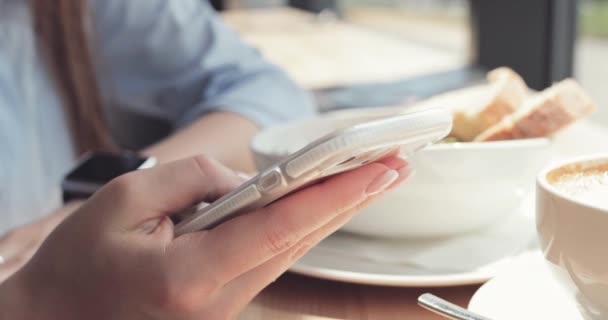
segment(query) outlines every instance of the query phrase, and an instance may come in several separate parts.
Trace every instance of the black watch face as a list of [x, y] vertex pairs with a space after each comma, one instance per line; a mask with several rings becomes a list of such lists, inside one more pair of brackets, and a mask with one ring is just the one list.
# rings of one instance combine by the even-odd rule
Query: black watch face
[[146, 159], [135, 154], [120, 154], [102, 153], [98, 152], [90, 155], [76, 168], [66, 177], [66, 181], [77, 181], [98, 184], [105, 184], [114, 178], [126, 173], [136, 170], [146, 161]]

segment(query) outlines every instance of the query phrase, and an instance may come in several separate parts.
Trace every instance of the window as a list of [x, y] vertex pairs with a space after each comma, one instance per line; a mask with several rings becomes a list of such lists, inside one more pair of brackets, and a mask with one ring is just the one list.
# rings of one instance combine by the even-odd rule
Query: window
[[[601, 107], [608, 104], [608, 91], [604, 88], [608, 69], [608, 0], [399, 0], [229, 0], [233, 8], [290, 6], [308, 10], [317, 15], [288, 20], [267, 29], [283, 35], [273, 48], [260, 48], [276, 62], [292, 62], [299, 57], [314, 57], [314, 63], [291, 63], [291, 72], [300, 83], [315, 92], [323, 109], [396, 104], [409, 99], [419, 99], [447, 90], [464, 86], [482, 80], [487, 70], [504, 65], [511, 67], [521, 74], [532, 89], [543, 89], [554, 82], [575, 75], [601, 108], [594, 119], [608, 125], [608, 111]], [[306, 43], [299, 43], [289, 48], [289, 41], [296, 42], [285, 30], [295, 30], [306, 33]], [[270, 27], [271, 14], [262, 19]], [[261, 37], [250, 40], [256, 45]]]
[[[267, 10], [259, 10], [257, 24], [252, 21], [245, 26], [240, 19], [233, 19], [239, 14], [224, 14], [229, 22], [238, 20], [237, 31], [246, 30], [246, 39], [258, 47], [273, 61], [284, 67], [299, 83], [315, 92], [322, 110], [351, 107], [360, 107], [397, 104], [427, 97], [443, 91], [464, 86], [473, 80], [477, 81], [483, 77], [483, 72], [464, 71], [472, 62], [468, 0], [462, 0], [398, 0], [386, 1], [342, 0], [333, 1], [289, 0], [281, 3], [311, 11], [307, 17], [276, 6], [277, 1], [240, 0], [232, 3], [232, 8], [253, 7], [263, 7]], [[252, 28], [257, 28], [260, 32], [251, 32]]]
[[598, 104], [598, 111], [593, 117], [594, 120], [608, 126], [608, 89], [608, 1], [604, 0], [587, 1], [580, 2], [578, 21], [578, 38], [576, 43], [575, 60], [575, 75], [584, 87]]
[[358, 0], [339, 0], [342, 18], [346, 21], [398, 39], [412, 46], [421, 45], [434, 50], [439, 54], [446, 56], [455, 64], [464, 64], [470, 62], [471, 39], [469, 2], [465, 0], [386, 0], [382, 1]]

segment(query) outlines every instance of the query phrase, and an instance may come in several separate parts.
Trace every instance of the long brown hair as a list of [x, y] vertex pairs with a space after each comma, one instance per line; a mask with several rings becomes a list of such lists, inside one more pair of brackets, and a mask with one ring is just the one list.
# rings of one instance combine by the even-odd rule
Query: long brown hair
[[38, 40], [38, 44], [45, 56], [48, 69], [52, 74], [60, 93], [71, 128], [71, 132], [78, 151], [83, 152], [98, 149], [110, 150], [115, 149], [104, 114], [102, 100], [97, 80], [90, 46], [88, 40], [88, 11], [87, 0], [30, 0], [35, 30]]

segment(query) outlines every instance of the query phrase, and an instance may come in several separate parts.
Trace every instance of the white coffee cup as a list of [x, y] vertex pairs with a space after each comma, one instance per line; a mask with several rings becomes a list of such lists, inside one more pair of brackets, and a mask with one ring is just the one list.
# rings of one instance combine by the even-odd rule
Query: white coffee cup
[[[587, 319], [608, 319], [608, 207], [602, 203], [608, 203], [608, 193], [603, 195], [604, 190], [602, 182], [594, 190], [607, 198], [595, 198], [600, 204], [587, 200], [575, 191], [579, 188], [579, 184], [570, 185], [570, 190], [560, 186], [559, 181], [567, 174], [589, 174], [590, 169], [608, 170], [608, 154], [572, 159], [549, 167], [542, 171], [537, 178], [537, 229], [544, 255], [554, 275], [576, 301], [583, 316]], [[590, 184], [582, 183], [580, 189], [585, 192]]]

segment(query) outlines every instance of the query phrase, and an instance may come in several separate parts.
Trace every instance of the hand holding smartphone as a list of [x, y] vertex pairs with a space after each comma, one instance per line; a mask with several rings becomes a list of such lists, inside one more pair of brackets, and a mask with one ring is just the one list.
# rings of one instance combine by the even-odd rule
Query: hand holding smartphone
[[336, 131], [314, 141], [274, 166], [260, 173], [233, 191], [210, 204], [200, 204], [176, 216], [183, 218], [175, 227], [176, 235], [212, 228], [223, 222], [239, 215], [265, 206], [305, 186], [332, 175], [357, 168], [383, 158], [397, 148], [401, 148], [402, 152], [409, 155], [432, 143], [436, 142], [448, 135], [452, 125], [452, 115], [445, 109], [431, 109], [386, 118], [356, 125], [348, 128]]

